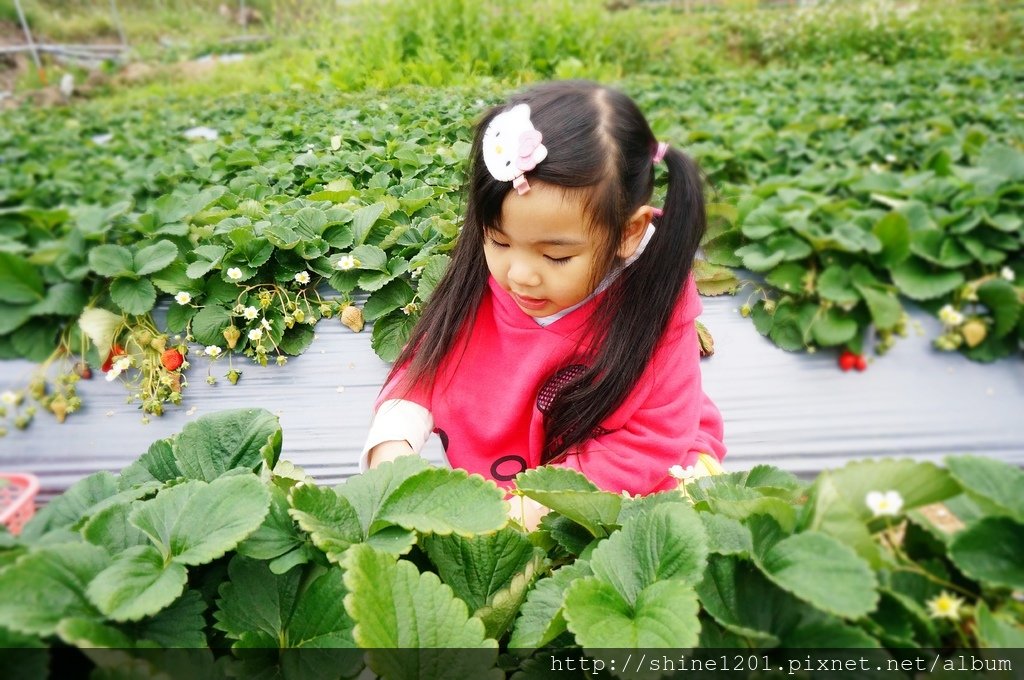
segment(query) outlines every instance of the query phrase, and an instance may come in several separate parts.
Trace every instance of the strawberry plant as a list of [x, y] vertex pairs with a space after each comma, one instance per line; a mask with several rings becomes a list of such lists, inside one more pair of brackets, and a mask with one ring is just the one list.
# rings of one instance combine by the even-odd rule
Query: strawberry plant
[[[246, 363], [281, 363], [307, 349], [321, 319], [337, 319], [355, 331], [373, 321], [371, 345], [384, 360], [394, 360], [445, 267], [458, 228], [463, 172], [473, 118], [504, 91], [493, 84], [428, 92], [413, 88], [376, 93], [226, 98], [217, 110], [188, 97], [125, 110], [93, 105], [41, 114], [24, 109], [6, 113], [0, 142], [0, 358], [26, 357], [44, 364], [31, 384], [11, 390], [19, 405], [6, 420], [24, 427], [40, 406], [62, 419], [80, 407], [73, 383], [103, 366], [116, 344], [126, 350], [115, 379], [124, 380], [145, 418], [182, 401], [190, 363], [205, 367], [207, 381], [238, 381]], [[936, 345], [985, 362], [1019, 353], [1023, 329], [1021, 123], [1014, 114], [1017, 60], [1002, 59], [969, 64], [918, 62], [843, 71], [796, 69], [696, 78], [681, 83], [639, 78], [623, 83], [647, 113], [658, 134], [697, 156], [715, 188], [704, 262], [696, 269], [704, 294], [735, 292], [739, 284], [731, 268], [744, 268], [756, 291], [742, 306], [759, 331], [782, 348], [884, 352], [908, 328], [901, 298], [909, 299], [944, 319]]]
[[[367, 665], [375, 674], [398, 678], [480, 676], [531, 665], [568, 650], [600, 656], [602, 650], [700, 646], [768, 649], [817, 646], [871, 648], [898, 658], [901, 649], [1022, 645], [1020, 590], [1024, 589], [1024, 511], [1017, 491], [1024, 482], [1022, 470], [981, 456], [951, 456], [944, 467], [907, 460], [864, 460], [826, 472], [808, 484], [770, 465], [686, 482], [676, 491], [634, 498], [599, 490], [575, 471], [546, 467], [522, 473], [509, 501], [492, 482], [406, 456], [326, 489], [281, 457], [282, 433], [272, 414], [256, 409], [215, 413], [196, 420], [175, 436], [159, 440], [119, 474], [101, 472], [81, 480], [41, 510], [18, 537], [0, 534], [0, 638], [3, 647], [69, 645], [84, 648], [94, 663], [110, 671], [130, 658], [140, 670], [170, 662], [171, 656], [146, 656], [145, 648], [194, 648], [190, 663], [210, 671], [307, 677], [312, 668], [351, 678]], [[508, 519], [508, 506], [531, 497], [552, 510], [530, 534]], [[442, 648], [416, 664], [390, 648]], [[374, 651], [295, 657], [289, 650], [360, 648]]]

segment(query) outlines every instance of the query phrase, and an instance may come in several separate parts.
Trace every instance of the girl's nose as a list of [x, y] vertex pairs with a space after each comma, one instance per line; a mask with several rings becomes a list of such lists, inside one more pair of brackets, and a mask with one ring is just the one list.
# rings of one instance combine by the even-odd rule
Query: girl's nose
[[521, 259], [515, 259], [509, 264], [508, 277], [510, 283], [520, 287], [533, 287], [540, 284], [540, 277], [536, 270]]

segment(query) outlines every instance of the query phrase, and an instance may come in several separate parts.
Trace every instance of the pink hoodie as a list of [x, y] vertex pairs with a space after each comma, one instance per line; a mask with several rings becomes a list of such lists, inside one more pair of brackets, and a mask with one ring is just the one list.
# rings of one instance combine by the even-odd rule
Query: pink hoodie
[[[540, 465], [544, 439], [543, 414], [562, 381], [583, 367], [576, 347], [589, 314], [605, 299], [601, 294], [545, 328], [524, 313], [491, 276], [466, 345], [461, 344], [444, 360], [433, 387], [415, 386], [412, 390], [396, 389], [404, 370], [384, 387], [374, 408], [389, 399], [407, 399], [429, 409], [450, 465], [495, 480], [499, 486], [510, 488], [517, 473]], [[701, 388], [698, 339], [693, 321], [703, 309], [692, 277], [687, 283], [653, 357], [631, 394], [600, 426], [579, 452], [570, 454], [557, 464], [580, 471], [600, 488], [617, 493], [646, 494], [676, 487], [679, 481], [667, 474], [671, 465], [691, 466], [702, 452], [721, 460], [725, 454], [722, 416]]]

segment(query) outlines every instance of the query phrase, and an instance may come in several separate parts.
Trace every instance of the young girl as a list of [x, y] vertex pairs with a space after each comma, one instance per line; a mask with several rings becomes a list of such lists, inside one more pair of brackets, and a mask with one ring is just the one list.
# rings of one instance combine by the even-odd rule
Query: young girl
[[[690, 157], [657, 141], [636, 103], [620, 92], [588, 82], [554, 82], [535, 86], [487, 112], [477, 127], [473, 143], [465, 220], [450, 264], [383, 387], [361, 462], [363, 469], [420, 450], [431, 431], [439, 435], [449, 464], [511, 487], [517, 473], [548, 463], [578, 470], [600, 488], [617, 493], [646, 494], [678, 486], [679, 466], [716, 470], [724, 454], [722, 417], [702, 389], [695, 319], [702, 309], [690, 269], [706, 225], [701, 175]], [[669, 183], [663, 210], [650, 206], [656, 169], [663, 162]]]

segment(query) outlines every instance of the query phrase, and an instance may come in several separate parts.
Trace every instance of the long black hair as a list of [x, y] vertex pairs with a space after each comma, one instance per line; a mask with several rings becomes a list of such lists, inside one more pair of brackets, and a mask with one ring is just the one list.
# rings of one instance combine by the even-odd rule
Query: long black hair
[[[487, 289], [488, 273], [484, 252], [484, 230], [501, 222], [502, 204], [513, 183], [494, 179], [482, 160], [483, 131], [496, 115], [520, 103], [529, 104], [533, 126], [542, 133], [549, 154], [526, 178], [554, 185], [578, 197], [591, 221], [589, 227], [605, 246], [598, 271], [606, 274], [619, 264], [617, 253], [630, 217], [650, 201], [653, 193], [657, 140], [636, 104], [622, 92], [585, 81], [559, 81], [536, 85], [486, 112], [476, 127], [471, 153], [464, 223], [447, 272], [437, 286], [388, 380], [403, 366], [408, 366], [403, 385], [433, 384], [444, 359], [457, 350]], [[664, 332], [687, 277], [706, 226], [702, 176], [695, 162], [679, 150], [669, 148], [663, 159], [669, 176], [662, 218], [642, 256], [624, 271], [606, 291], [606, 298], [588, 322], [587, 336], [596, 348], [587, 369], [564, 386], [546, 412], [543, 463], [556, 462], [582, 444], [633, 390]]]

